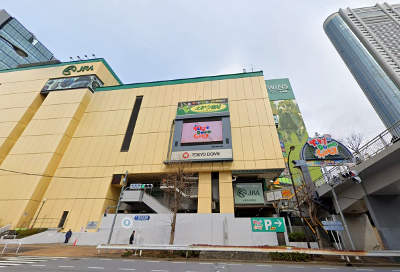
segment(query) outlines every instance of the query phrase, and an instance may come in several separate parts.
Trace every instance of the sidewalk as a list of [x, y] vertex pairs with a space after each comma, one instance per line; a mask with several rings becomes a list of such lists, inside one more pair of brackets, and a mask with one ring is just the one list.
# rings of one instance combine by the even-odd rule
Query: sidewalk
[[[103, 257], [112, 258], [135, 258], [148, 259], [173, 260], [200, 261], [198, 260], [204, 261], [208, 259], [202, 258], [193, 258], [185, 259], [184, 257], [176, 256], [172, 256], [161, 258], [160, 257], [164, 255], [157, 252], [144, 252], [143, 257], [136, 256], [126, 257], [121, 256], [126, 250], [115, 250], [109, 251], [103, 250], [100, 255], [94, 246], [77, 246], [61, 244], [39, 244], [37, 245], [23, 245], [20, 252], [19, 256], [42, 256], [53, 257], [92, 258]], [[364, 258], [360, 261], [355, 261], [354, 258], [351, 258], [352, 263], [357, 266], [400, 266], [400, 263], [394, 263], [386, 258], [373, 258]], [[345, 264], [344, 260], [334, 256], [315, 256], [312, 261], [304, 262], [304, 264], [346, 265]], [[239, 262], [243, 263], [247, 260], [242, 260], [227, 258], [209, 259], [209, 261], [216, 262]], [[268, 261], [266, 257], [264, 260], [252, 260], [246, 261], [252, 263], [291, 263], [284, 261]], [[15, 254], [9, 253], [9, 256]]]

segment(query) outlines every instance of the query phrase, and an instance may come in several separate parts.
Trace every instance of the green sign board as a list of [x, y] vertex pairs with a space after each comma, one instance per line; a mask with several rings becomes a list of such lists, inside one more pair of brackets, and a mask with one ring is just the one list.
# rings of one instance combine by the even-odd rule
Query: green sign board
[[178, 105], [177, 112], [177, 116], [179, 116], [191, 114], [202, 114], [222, 112], [229, 112], [228, 99], [224, 99], [202, 100], [201, 101], [179, 102]]
[[235, 185], [234, 192], [234, 196], [235, 204], [264, 204], [264, 199], [263, 188], [262, 183], [238, 183]]
[[280, 217], [257, 217], [255, 218], [251, 218], [251, 222], [252, 232], [286, 232], [285, 224], [284, 222], [284, 218]]
[[288, 100], [295, 99], [293, 91], [289, 81], [286, 77], [282, 79], [278, 79], [266, 80], [266, 85], [270, 101], [283, 100]]

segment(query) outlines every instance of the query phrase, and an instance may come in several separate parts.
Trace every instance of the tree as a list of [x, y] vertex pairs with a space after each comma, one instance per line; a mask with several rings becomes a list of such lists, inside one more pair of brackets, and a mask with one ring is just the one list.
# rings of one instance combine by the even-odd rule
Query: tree
[[174, 244], [176, 225], [177, 214], [181, 206], [182, 198], [190, 182], [188, 182], [193, 175], [194, 174], [184, 172], [185, 163], [181, 162], [175, 162], [172, 167], [173, 167], [174, 171], [165, 178], [164, 181], [166, 186], [173, 195], [173, 202], [171, 206], [172, 211], [171, 224], [170, 239], [169, 244]]
[[343, 142], [349, 149], [355, 153], [360, 153], [360, 148], [361, 148], [364, 141], [364, 136], [360, 133], [352, 133], [352, 134], [344, 139]]

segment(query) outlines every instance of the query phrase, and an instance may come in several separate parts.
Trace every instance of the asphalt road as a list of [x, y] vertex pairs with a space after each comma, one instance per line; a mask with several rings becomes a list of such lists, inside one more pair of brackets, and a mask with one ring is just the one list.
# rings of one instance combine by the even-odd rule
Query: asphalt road
[[254, 264], [240, 263], [196, 262], [170, 261], [142, 260], [112, 259], [90, 258], [64, 258], [32, 257], [10, 257], [6, 258], [0, 258], [0, 272], [6, 271], [9, 272], [19, 271], [28, 272], [37, 272], [82, 271], [95, 272], [100, 271], [104, 272], [127, 271], [150, 272], [232, 272], [304, 272], [349, 271], [353, 272], [364, 271], [392, 271], [400, 272], [400, 267], [395, 268], [385, 267], [360, 267], [328, 266], [326, 265], [320, 266], [301, 263], [295, 265], [283, 264]]

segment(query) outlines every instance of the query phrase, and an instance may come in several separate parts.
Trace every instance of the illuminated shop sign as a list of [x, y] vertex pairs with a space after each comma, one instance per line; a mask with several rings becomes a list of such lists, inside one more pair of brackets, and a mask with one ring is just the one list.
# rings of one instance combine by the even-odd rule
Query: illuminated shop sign
[[177, 112], [177, 116], [192, 114], [217, 113], [216, 112], [229, 112], [228, 101], [227, 99], [214, 99], [212, 100], [191, 101], [189, 102], [179, 102], [178, 105]]
[[180, 151], [172, 152], [171, 156], [171, 160], [176, 161], [196, 161], [217, 160], [232, 160], [232, 149], [209, 149], [207, 150], [196, 150]]
[[93, 65], [87, 66], [89, 65], [85, 65], [77, 67], [76, 65], [69, 65], [71, 66], [67, 66], [62, 72], [62, 74], [67, 76], [72, 74], [73, 73], [79, 73], [89, 71], [93, 71], [94, 69]]
[[99, 87], [103, 86], [103, 82], [99, 79], [98, 79], [96, 75], [82, 75], [84, 76], [69, 77], [53, 79], [48, 80], [44, 87], [42, 88], [41, 93], [47, 93], [51, 91], [57, 91], [71, 89], [85, 88], [89, 88], [91, 91], [95, 91], [96, 88]]
[[183, 123], [181, 143], [197, 143], [214, 142], [223, 141], [222, 130], [222, 121], [211, 121], [209, 122], [201, 122], [187, 123]]

